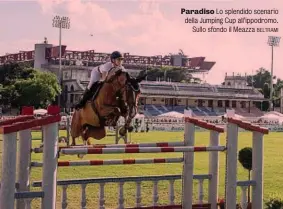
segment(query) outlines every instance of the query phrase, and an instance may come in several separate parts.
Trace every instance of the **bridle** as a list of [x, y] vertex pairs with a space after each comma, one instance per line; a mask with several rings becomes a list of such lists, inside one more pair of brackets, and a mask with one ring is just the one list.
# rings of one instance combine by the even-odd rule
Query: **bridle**
[[[129, 103], [129, 99], [128, 101], [126, 101], [128, 107], [132, 109], [130, 110], [129, 110], [131, 115], [130, 116], [132, 119], [135, 116], [136, 112], [136, 110], [138, 103], [137, 104], [139, 93], [140, 95], [140, 89], [138, 84], [135, 89], [135, 86], [130, 82], [130, 78], [126, 84], [127, 86], [125, 92], [126, 90], [125, 94], [126, 92], [126, 98], [128, 98], [132, 97], [132, 103]], [[132, 89], [132, 91], [129, 90]], [[130, 95], [131, 94], [133, 95]]]

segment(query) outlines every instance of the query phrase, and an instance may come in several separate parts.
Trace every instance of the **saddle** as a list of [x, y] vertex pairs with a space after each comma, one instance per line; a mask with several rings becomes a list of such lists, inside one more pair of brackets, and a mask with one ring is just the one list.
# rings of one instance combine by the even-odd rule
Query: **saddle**
[[90, 89], [91, 93], [92, 93], [91, 100], [92, 101], [94, 101], [98, 95], [99, 92], [101, 88], [102, 87], [104, 82], [102, 81], [98, 81], [94, 83]]

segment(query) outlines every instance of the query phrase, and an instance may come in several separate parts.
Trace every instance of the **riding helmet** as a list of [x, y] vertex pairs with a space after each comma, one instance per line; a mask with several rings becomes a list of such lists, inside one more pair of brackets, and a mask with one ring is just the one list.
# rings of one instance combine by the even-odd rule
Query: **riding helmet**
[[111, 61], [112, 59], [123, 58], [123, 56], [119, 51], [116, 51], [112, 52], [110, 59], [111, 57]]

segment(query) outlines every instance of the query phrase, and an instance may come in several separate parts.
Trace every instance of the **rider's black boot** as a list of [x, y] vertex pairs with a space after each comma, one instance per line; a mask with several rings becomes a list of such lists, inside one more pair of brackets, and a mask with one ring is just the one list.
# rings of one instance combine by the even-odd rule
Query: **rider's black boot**
[[78, 109], [76, 110], [83, 108], [88, 100], [92, 97], [92, 91], [86, 88], [86, 89], [82, 97], [79, 102], [75, 105], [75, 109]]

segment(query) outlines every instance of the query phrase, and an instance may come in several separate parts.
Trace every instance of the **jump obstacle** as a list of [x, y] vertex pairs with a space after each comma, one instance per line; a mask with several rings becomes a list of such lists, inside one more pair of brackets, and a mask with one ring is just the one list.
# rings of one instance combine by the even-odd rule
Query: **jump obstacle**
[[[60, 120], [59, 108], [54, 106], [48, 106], [48, 116], [40, 119], [34, 119], [32, 115], [32, 108], [24, 108], [23, 115], [13, 119], [0, 122], [0, 132], [3, 136], [2, 176], [0, 198], [0, 209], [14, 209], [15, 201], [16, 200], [17, 209], [29, 209], [33, 198], [41, 198], [41, 209], [55, 209], [56, 201], [56, 193], [57, 185], [63, 186], [62, 201], [62, 208], [67, 208], [67, 194], [66, 190], [68, 184], [80, 184], [82, 187], [82, 199], [81, 204], [82, 208], [86, 208], [86, 193], [85, 191], [87, 184], [97, 183], [100, 185], [99, 204], [98, 209], [105, 209], [105, 200], [104, 187], [106, 182], [117, 182], [119, 185], [119, 203], [118, 208], [125, 208], [124, 201], [123, 186], [125, 182], [136, 182], [136, 206], [130, 208], [158, 208], [171, 209], [176, 208], [193, 209], [217, 209], [219, 172], [219, 151], [226, 151], [227, 156], [226, 161], [229, 162], [226, 166], [225, 208], [232, 209], [236, 209], [236, 190], [239, 185], [242, 189], [242, 206], [246, 206], [246, 190], [248, 185], [252, 186], [252, 208], [263, 209], [263, 135], [268, 133], [268, 129], [260, 127], [228, 117], [227, 134], [227, 142], [226, 146], [219, 146], [219, 134], [224, 132], [224, 129], [190, 117], [185, 117], [185, 133], [183, 142], [159, 143], [152, 143], [133, 145], [122, 144], [118, 145], [98, 145], [86, 147], [58, 147], [58, 124]], [[183, 175], [177, 175], [132, 177], [118, 178], [105, 178], [69, 180], [57, 181], [57, 170], [58, 166], [107, 165], [128, 164], [161, 163], [178, 163], [183, 161]], [[184, 153], [183, 158], [138, 159], [118, 160], [84, 161], [78, 162], [58, 161], [58, 154], [94, 154], [117, 153], [140, 153], [142, 152], [146, 153], [169, 152], [180, 152]], [[252, 146], [253, 150], [253, 172], [251, 181], [237, 181], [237, 166], [238, 132], [239, 127], [253, 132]], [[31, 152], [31, 128], [36, 126], [42, 126], [44, 136], [43, 145], [43, 162], [30, 162]], [[193, 175], [194, 161], [194, 152], [205, 152], [209, 150], [209, 174], [205, 175]], [[141, 181], [153, 181], [153, 206], [142, 207], [141, 186]], [[170, 205], [163, 206], [158, 204], [158, 193], [157, 186], [159, 180], [166, 180], [170, 181], [169, 192]], [[194, 147], [195, 141], [195, 125], [210, 130], [210, 145], [206, 147]], [[42, 182], [35, 182], [31, 185], [42, 187], [42, 191], [36, 192], [30, 192], [29, 178], [30, 166], [42, 167], [43, 177]], [[174, 202], [174, 181], [182, 177], [182, 204], [177, 206]], [[193, 204], [193, 179], [199, 180], [199, 204]], [[202, 183], [204, 179], [208, 179], [209, 183], [208, 188], [208, 203], [203, 203], [203, 196]], [[17, 133], [19, 133], [19, 157], [17, 161]], [[18, 161], [18, 179], [16, 183], [16, 166]]]
[[[121, 125], [117, 125], [115, 128], [115, 132], [113, 133], [106, 133], [106, 136], [113, 136], [115, 140], [115, 144], [119, 144], [119, 141], [122, 140], [123, 140], [124, 143], [127, 144], [131, 143], [131, 139], [129, 140], [128, 132], [123, 136], [122, 137], [119, 133], [120, 128], [124, 127]], [[67, 117], [65, 123], [66, 129], [60, 129], [59, 127], [59, 130], [66, 130], [66, 136], [59, 136], [58, 142], [65, 142], [67, 146], [70, 146], [70, 117]], [[43, 149], [41, 148], [35, 148], [35, 153], [42, 153]], [[41, 140], [41, 142], [43, 142], [43, 138], [42, 136], [38, 138], [34, 138], [31, 140]], [[36, 127], [37, 129], [37, 130], [41, 131], [41, 132], [43, 136], [43, 130], [42, 126], [41, 128]], [[34, 131], [34, 129], [31, 130]]]

